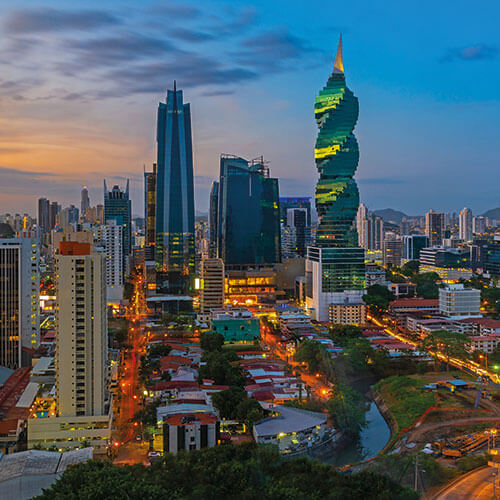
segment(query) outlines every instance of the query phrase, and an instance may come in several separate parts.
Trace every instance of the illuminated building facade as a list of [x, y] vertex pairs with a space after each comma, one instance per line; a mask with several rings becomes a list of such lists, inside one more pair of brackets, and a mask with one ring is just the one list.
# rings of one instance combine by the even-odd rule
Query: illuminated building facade
[[354, 224], [359, 205], [359, 192], [353, 177], [357, 167], [359, 158], [358, 144], [353, 132], [358, 116], [358, 100], [346, 85], [342, 57], [342, 39], [340, 39], [333, 70], [325, 86], [320, 92], [315, 101], [315, 117], [319, 130], [315, 147], [315, 161], [319, 176], [315, 194], [315, 200], [319, 221], [314, 245], [308, 248], [308, 256], [306, 264], [307, 291], [306, 306], [314, 318], [321, 321], [328, 321], [328, 304], [340, 302], [347, 297], [351, 301], [361, 297], [365, 286], [364, 250], [358, 246], [357, 230]]
[[40, 283], [39, 264], [39, 240], [31, 237], [28, 232], [24, 237], [15, 238], [6, 234], [0, 236], [0, 365], [14, 370], [22, 366], [29, 366], [31, 362], [27, 351], [22, 348], [35, 349], [39, 346], [39, 287]]
[[116, 184], [111, 191], [108, 191], [106, 181], [104, 181], [104, 224], [106, 224], [112, 220], [116, 221], [116, 224], [122, 226], [123, 242], [123, 255], [125, 263], [131, 252], [132, 233], [131, 230], [131, 224], [132, 220], [131, 215], [131, 202], [129, 196], [129, 182], [127, 179], [126, 189], [122, 192]]
[[220, 161], [220, 177], [218, 185], [217, 234], [217, 256], [223, 260], [226, 267], [246, 265], [261, 265], [272, 264], [280, 262], [280, 243], [279, 198], [278, 179], [269, 177], [269, 170], [262, 157], [251, 161], [232, 155], [222, 155]]
[[156, 241], [156, 179], [157, 175], [156, 168], [156, 163], [154, 163], [152, 172], [144, 172], [144, 210], [145, 230], [146, 260], [154, 259], [154, 248]]
[[443, 213], [438, 213], [432, 209], [425, 214], [425, 220], [426, 234], [429, 239], [429, 245], [434, 246], [441, 245], [444, 237], [445, 227], [445, 217]]
[[166, 103], [159, 103], [157, 126], [157, 166], [156, 195], [156, 247], [157, 291], [174, 295], [181, 295], [187, 293], [192, 289], [195, 266], [195, 240], [192, 141], [191, 128], [190, 105], [183, 103], [183, 92], [177, 90], [174, 81], [174, 90], [167, 92]]

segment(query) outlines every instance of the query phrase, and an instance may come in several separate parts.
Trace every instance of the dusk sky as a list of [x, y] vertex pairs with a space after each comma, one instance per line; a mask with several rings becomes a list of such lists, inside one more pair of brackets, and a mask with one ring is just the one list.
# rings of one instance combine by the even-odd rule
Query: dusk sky
[[476, 214], [500, 205], [498, 165], [500, 120], [499, 90], [500, 86], [500, 3], [453, 1], [342, 1], [318, 2], [261, 0], [250, 3], [215, 1], [182, 2], [130, 1], [0, 1], [0, 212], [36, 213], [36, 200], [43, 196], [62, 203], [79, 205], [81, 186], [88, 185], [92, 204], [102, 203], [103, 178], [111, 185], [131, 180], [134, 216], [142, 214], [143, 164], [149, 168], [155, 159], [155, 132], [157, 105], [176, 79], [186, 102], [191, 102], [197, 212], [207, 212], [209, 186], [218, 173], [220, 152], [251, 158], [263, 155], [270, 162], [271, 174], [280, 179], [280, 195], [313, 196], [317, 176], [313, 149], [317, 131], [313, 113], [314, 99], [331, 72], [339, 34], [343, 32], [345, 79], [360, 102], [360, 117], [355, 130], [360, 149], [360, 162], [356, 176], [362, 200], [372, 209], [391, 207], [413, 215], [431, 208], [455, 212], [468, 205]]

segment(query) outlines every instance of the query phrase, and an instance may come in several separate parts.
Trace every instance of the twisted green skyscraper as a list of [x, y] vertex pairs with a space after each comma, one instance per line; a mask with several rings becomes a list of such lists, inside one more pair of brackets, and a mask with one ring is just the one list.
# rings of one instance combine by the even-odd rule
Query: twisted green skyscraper
[[319, 130], [315, 147], [315, 162], [320, 176], [316, 187], [315, 200], [319, 221], [316, 237], [316, 247], [354, 247], [358, 244], [356, 231], [353, 225], [359, 205], [359, 192], [353, 177], [359, 161], [359, 153], [358, 144], [353, 132], [357, 121], [359, 108], [358, 100], [346, 85], [342, 57], [342, 36], [340, 38], [333, 70], [326, 85], [315, 99], [315, 117]]

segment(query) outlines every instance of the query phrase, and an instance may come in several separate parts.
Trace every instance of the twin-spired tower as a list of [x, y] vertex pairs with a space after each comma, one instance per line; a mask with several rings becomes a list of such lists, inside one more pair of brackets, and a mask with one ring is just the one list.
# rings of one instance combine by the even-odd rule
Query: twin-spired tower
[[355, 219], [359, 204], [359, 192], [353, 177], [359, 161], [359, 153], [358, 144], [353, 132], [358, 116], [359, 109], [358, 100], [347, 86], [345, 80], [342, 51], [342, 36], [340, 38], [333, 70], [326, 84], [315, 100], [315, 117], [319, 130], [315, 147], [315, 161], [319, 175], [315, 195], [316, 208], [319, 219], [314, 246], [309, 247], [306, 266], [307, 288], [307, 309], [317, 320], [324, 321], [328, 320], [328, 311], [330, 304], [353, 304], [360, 303], [365, 284], [364, 250], [358, 246], [358, 240], [355, 225]]

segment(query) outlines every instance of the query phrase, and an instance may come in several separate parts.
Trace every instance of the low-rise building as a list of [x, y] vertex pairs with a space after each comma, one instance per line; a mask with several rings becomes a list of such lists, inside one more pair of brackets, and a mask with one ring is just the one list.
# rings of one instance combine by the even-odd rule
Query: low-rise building
[[474, 336], [470, 337], [471, 345], [470, 347], [472, 351], [477, 350], [481, 351], [485, 353], [492, 353], [497, 346], [500, 339], [500, 336], [491, 335], [489, 336]]
[[479, 317], [481, 316], [480, 307], [480, 290], [472, 288], [466, 288], [461, 284], [452, 284], [439, 289], [439, 307], [440, 313], [447, 317], [451, 318], [460, 319], [473, 316]]
[[220, 309], [212, 310], [210, 324], [212, 331], [222, 334], [226, 342], [252, 342], [256, 339], [260, 339], [260, 319], [253, 316], [251, 312], [247, 309], [239, 308], [232, 308], [230, 309]]

